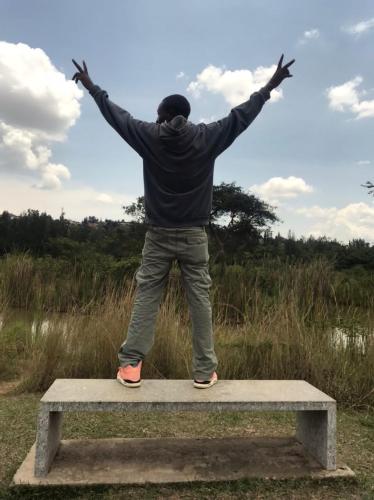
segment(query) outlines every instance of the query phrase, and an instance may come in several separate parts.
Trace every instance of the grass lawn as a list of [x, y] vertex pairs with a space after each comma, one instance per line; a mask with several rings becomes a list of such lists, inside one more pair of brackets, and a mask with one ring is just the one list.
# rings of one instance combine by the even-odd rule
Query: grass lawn
[[[338, 462], [347, 464], [358, 475], [354, 478], [335, 478], [326, 480], [284, 480], [272, 481], [252, 479], [228, 482], [212, 483], [175, 484], [169, 485], [81, 487], [24, 487], [13, 490], [7, 486], [35, 440], [37, 408], [43, 393], [12, 395], [4, 393], [0, 395], [0, 499], [16, 498], [59, 499], [73, 498], [92, 499], [101, 498], [110, 499], [139, 498], [202, 499], [279, 498], [296, 499], [303, 498], [374, 499], [374, 413], [338, 409], [337, 426], [337, 446]], [[294, 417], [293, 413], [267, 412], [225, 412], [221, 413], [199, 412], [151, 412], [113, 413], [65, 413], [63, 439], [105, 437], [154, 437], [169, 436], [192, 437], [197, 435], [211, 437], [250, 435], [284, 436], [292, 434], [294, 427]], [[118, 426], [118, 415], [122, 417], [122, 428]]]

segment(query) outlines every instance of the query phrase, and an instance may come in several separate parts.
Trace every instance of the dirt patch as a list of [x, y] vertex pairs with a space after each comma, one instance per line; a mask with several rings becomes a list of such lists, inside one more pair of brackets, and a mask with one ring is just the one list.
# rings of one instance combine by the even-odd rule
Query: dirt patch
[[21, 379], [15, 379], [17, 380], [7, 381], [0, 381], [0, 396], [6, 395], [8, 393], [12, 390], [20, 383]]

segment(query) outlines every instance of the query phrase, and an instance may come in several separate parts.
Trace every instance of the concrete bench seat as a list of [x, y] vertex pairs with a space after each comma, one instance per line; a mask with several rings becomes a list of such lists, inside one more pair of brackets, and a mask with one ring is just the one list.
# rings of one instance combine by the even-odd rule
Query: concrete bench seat
[[96, 411], [181, 411], [288, 411], [296, 412], [296, 438], [310, 454], [327, 470], [336, 470], [336, 401], [304, 380], [219, 380], [217, 384], [207, 389], [195, 389], [190, 380], [143, 379], [141, 388], [126, 388], [113, 379], [56, 379], [40, 400], [40, 405], [38, 414], [34, 473], [35, 477], [46, 477], [61, 442], [63, 413], [71, 411], [77, 412]]

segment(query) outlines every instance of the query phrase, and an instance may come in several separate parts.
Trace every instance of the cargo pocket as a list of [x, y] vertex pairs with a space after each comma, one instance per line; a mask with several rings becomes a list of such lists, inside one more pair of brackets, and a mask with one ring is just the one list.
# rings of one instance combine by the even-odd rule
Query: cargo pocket
[[187, 236], [186, 235], [185, 240], [188, 245], [201, 245], [207, 243], [207, 236], [206, 234], [204, 235], [195, 235]]

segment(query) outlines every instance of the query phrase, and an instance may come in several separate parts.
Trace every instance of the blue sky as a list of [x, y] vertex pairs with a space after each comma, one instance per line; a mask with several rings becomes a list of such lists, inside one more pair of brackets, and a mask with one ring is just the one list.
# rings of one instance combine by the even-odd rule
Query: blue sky
[[122, 207], [143, 194], [142, 160], [104, 120], [94, 100], [82, 86], [71, 81], [75, 68], [70, 59], [85, 60], [92, 80], [106, 90], [112, 100], [139, 119], [155, 121], [157, 107], [162, 98], [172, 93], [183, 93], [191, 102], [191, 121], [212, 121], [225, 116], [233, 106], [240, 103], [240, 92], [247, 92], [247, 97], [270, 79], [282, 52], [285, 62], [296, 59], [290, 70], [294, 76], [283, 81], [252, 124], [215, 163], [214, 183], [234, 182], [272, 204], [283, 222], [272, 226], [273, 232], [286, 235], [290, 229], [296, 236], [323, 235], [346, 242], [359, 236], [374, 244], [374, 199], [361, 184], [374, 179], [374, 156], [372, 140], [374, 129], [374, 5], [372, 1], [255, 1], [251, 0], [129, 1], [66, 0], [62, 2], [0, 0], [0, 98], [5, 104], [0, 111], [0, 212], [7, 210], [17, 214], [28, 208], [37, 209], [58, 217], [63, 209], [67, 218], [79, 220], [91, 214], [101, 218], [126, 219]]

